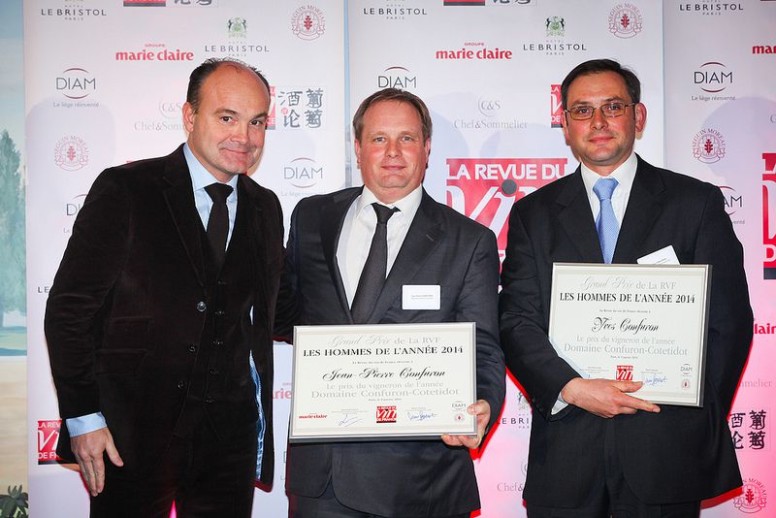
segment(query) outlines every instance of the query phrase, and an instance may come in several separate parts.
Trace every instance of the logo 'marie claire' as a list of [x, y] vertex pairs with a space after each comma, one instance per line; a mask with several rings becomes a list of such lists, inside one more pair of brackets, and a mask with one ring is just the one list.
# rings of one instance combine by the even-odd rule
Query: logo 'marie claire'
[[488, 61], [495, 60], [511, 60], [513, 54], [512, 50], [504, 49], [497, 47], [488, 47], [485, 42], [465, 42], [460, 49], [451, 49], [437, 50], [435, 53], [435, 59], [440, 60], [484, 60]]
[[291, 26], [293, 34], [302, 39], [308, 41], [313, 41], [325, 33], [325, 19], [322, 11], [316, 7], [311, 5], [307, 5], [297, 9], [292, 15]]
[[60, 139], [55, 146], [54, 155], [54, 161], [57, 166], [66, 171], [73, 171], [80, 170], [88, 164], [88, 148], [84, 140], [75, 136], [67, 136]]
[[776, 45], [752, 45], [752, 54], [759, 54], [776, 55]]
[[766, 487], [758, 480], [751, 478], [744, 481], [741, 495], [733, 499], [734, 506], [741, 511], [745, 513], [757, 513], [766, 507]]
[[693, 157], [704, 163], [708, 164], [717, 162], [725, 156], [725, 142], [721, 133], [714, 129], [703, 129], [694, 136], [693, 143]]
[[618, 37], [626, 39], [634, 37], [642, 31], [642, 17], [640, 11], [635, 5], [628, 3], [616, 5], [610, 12], [609, 17], [609, 32]]

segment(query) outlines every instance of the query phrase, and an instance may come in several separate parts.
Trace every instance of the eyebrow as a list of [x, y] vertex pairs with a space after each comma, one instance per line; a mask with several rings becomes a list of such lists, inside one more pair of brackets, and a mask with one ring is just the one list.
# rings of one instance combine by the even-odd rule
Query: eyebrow
[[[619, 96], [614, 96], [605, 99], [601, 102], [606, 103], [617, 101], [628, 102], [623, 98]], [[589, 101], [583, 100], [581, 101], [577, 101], [570, 106], [587, 105], [592, 105], [593, 103]]]
[[[226, 114], [227, 115], [238, 115], [237, 111], [227, 108], [220, 108], [215, 111], [215, 114], [220, 115]], [[249, 118], [251, 120], [264, 117], [268, 117], [268, 112], [264, 111], [257, 114]]]

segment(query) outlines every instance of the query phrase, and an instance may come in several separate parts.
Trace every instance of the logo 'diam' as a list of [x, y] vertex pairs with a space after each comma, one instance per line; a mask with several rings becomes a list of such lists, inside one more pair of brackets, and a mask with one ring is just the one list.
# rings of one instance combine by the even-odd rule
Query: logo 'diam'
[[642, 23], [642, 17], [638, 8], [635, 5], [628, 3], [616, 5], [610, 12], [609, 19], [609, 30], [614, 36], [625, 39], [634, 37], [640, 33], [643, 28]]
[[79, 100], [88, 96], [96, 90], [96, 79], [85, 69], [77, 67], [73, 67], [63, 71], [61, 75], [56, 77], [56, 83], [55, 81], [56, 90], [61, 92], [66, 98], [74, 100]]
[[386, 88], [388, 87], [404, 89], [415, 88], [417, 87], [417, 76], [411, 74], [410, 70], [401, 66], [393, 66], [385, 69], [384, 74], [378, 75], [378, 88]]
[[292, 16], [291, 25], [293, 34], [302, 39], [307, 41], [311, 41], [316, 39], [325, 33], [325, 19], [321, 10], [311, 5], [307, 5], [297, 9]]
[[704, 92], [711, 93], [719, 93], [726, 89], [728, 85], [733, 84], [733, 72], [727, 70], [726, 65], [720, 62], [706, 62], [701, 65], [699, 70], [694, 71], [693, 79], [695, 84], [699, 85]]
[[725, 142], [723, 136], [719, 131], [712, 129], [703, 129], [694, 136], [693, 143], [693, 157], [704, 163], [709, 164], [717, 162], [725, 156]]

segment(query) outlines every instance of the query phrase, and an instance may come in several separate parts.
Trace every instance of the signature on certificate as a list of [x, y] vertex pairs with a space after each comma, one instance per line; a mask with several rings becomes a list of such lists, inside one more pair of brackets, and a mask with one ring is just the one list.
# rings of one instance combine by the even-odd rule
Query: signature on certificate
[[348, 427], [363, 420], [356, 414], [344, 414], [343, 418], [337, 423], [341, 427]]
[[668, 377], [664, 375], [658, 374], [646, 374], [643, 381], [644, 386], [656, 386], [665, 385], [668, 381]]
[[433, 418], [437, 414], [426, 411], [413, 411], [408, 413], [408, 419], [411, 421], [424, 421]]

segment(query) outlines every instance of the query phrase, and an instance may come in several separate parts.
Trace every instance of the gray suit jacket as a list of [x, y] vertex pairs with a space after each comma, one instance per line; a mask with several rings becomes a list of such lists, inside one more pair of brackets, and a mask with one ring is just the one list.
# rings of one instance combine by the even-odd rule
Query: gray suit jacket
[[[503, 354], [499, 346], [497, 316], [498, 257], [495, 237], [490, 230], [434, 200], [424, 192], [420, 206], [369, 320], [373, 324], [473, 321], [477, 326], [477, 397], [490, 402], [492, 425], [501, 410], [505, 389]], [[373, 514], [408, 517], [459, 514], [479, 508], [479, 499], [473, 467], [468, 450], [448, 447], [439, 439], [424, 441], [294, 444], [289, 446], [287, 489], [292, 494], [313, 497], [321, 495], [331, 479], [337, 498], [347, 506]], [[361, 192], [361, 188], [350, 188], [332, 194], [305, 199], [298, 204], [292, 216], [287, 250], [289, 269], [302, 314], [300, 324], [353, 324], [336, 256], [337, 245], [344, 218], [350, 205]], [[441, 308], [437, 310], [407, 310], [402, 308], [402, 285], [441, 285]]]

